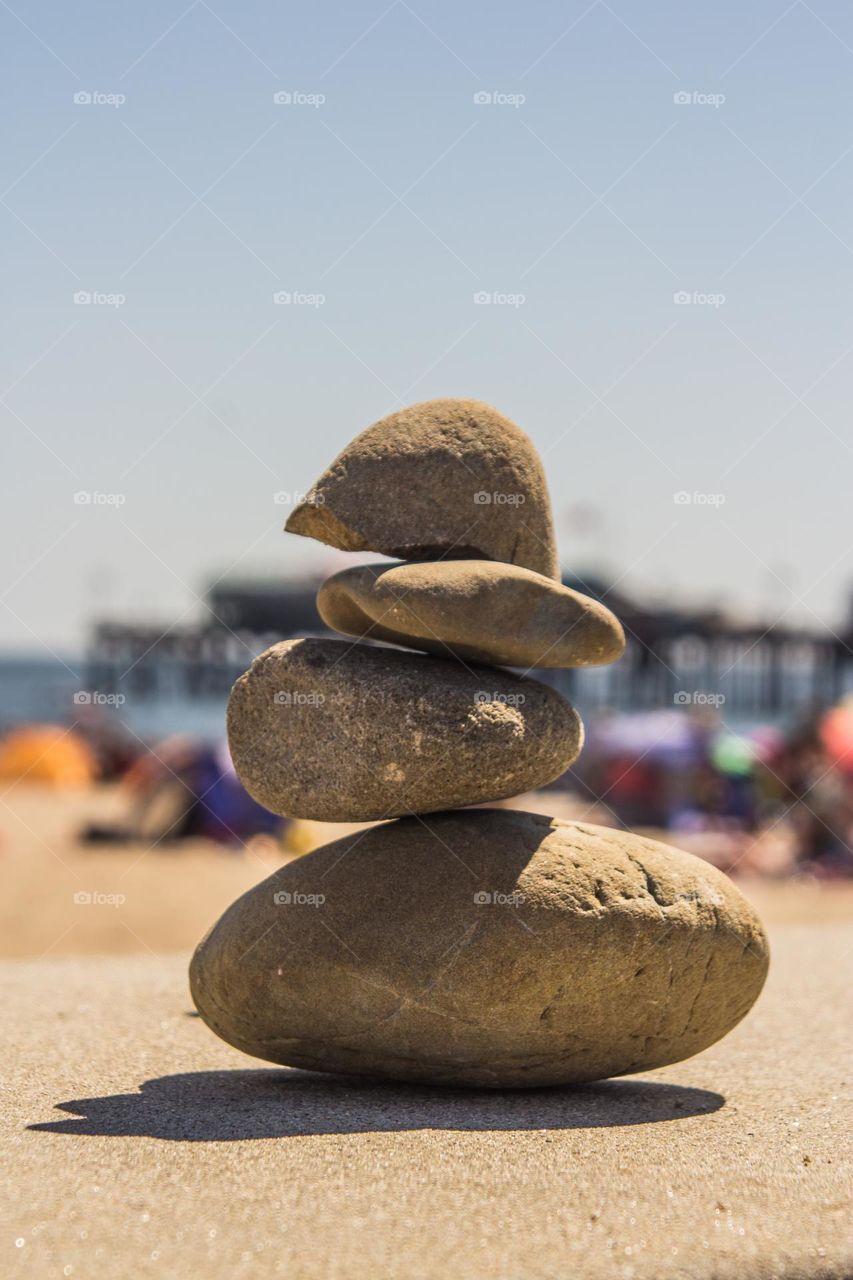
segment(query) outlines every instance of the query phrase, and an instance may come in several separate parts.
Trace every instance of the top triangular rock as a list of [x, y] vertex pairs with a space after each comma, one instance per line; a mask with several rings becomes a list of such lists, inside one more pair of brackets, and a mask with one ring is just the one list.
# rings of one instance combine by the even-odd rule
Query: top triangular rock
[[559, 580], [560, 573], [545, 474], [532, 442], [522, 430], [486, 403], [464, 399], [440, 399], [417, 404], [386, 417], [362, 432], [343, 450], [288, 519], [286, 529], [350, 552], [369, 550], [402, 559], [481, 558], [514, 564]]

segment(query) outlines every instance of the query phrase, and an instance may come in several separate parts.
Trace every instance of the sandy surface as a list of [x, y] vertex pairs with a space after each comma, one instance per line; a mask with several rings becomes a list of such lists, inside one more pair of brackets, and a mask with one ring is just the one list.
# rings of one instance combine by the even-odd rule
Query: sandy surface
[[777, 927], [770, 984], [752, 1014], [728, 1038], [690, 1061], [645, 1076], [572, 1089], [486, 1093], [383, 1086], [265, 1067], [218, 1042], [190, 1010], [183, 958], [124, 957], [5, 962], [0, 969], [8, 1028], [4, 1049], [8, 1089], [3, 1106], [3, 1276], [359, 1277], [569, 1277], [629, 1280], [787, 1280], [851, 1276], [849, 1172], [843, 1163], [851, 1116], [843, 1101], [852, 1048], [845, 1040], [853, 928], [831, 925]]
[[[488, 1093], [385, 1086], [266, 1067], [217, 1041], [192, 1012], [186, 986], [187, 951], [234, 897], [282, 864], [280, 851], [263, 844], [236, 855], [209, 845], [81, 849], [73, 834], [84, 818], [108, 816], [116, 798], [109, 791], [69, 796], [20, 785], [0, 802], [0, 940], [5, 1036], [0, 1275], [146, 1277], [403, 1278], [653, 1280], [830, 1280], [853, 1275], [849, 1222], [849, 1112], [842, 1108], [851, 1063], [849, 974], [853, 952], [853, 893], [851, 886], [749, 882], [742, 885], [771, 926], [773, 960], [768, 987], [750, 1017], [723, 1042], [687, 1062], [637, 1078], [566, 1090]], [[319, 824], [309, 835], [316, 843], [337, 835]]]

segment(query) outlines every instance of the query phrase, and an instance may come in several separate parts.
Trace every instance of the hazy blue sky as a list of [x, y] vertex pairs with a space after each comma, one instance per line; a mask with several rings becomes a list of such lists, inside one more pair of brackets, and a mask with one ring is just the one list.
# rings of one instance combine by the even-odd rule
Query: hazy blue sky
[[[302, 492], [355, 432], [399, 405], [444, 394], [492, 401], [532, 434], [548, 469], [564, 565], [611, 574], [636, 595], [726, 602], [748, 613], [838, 624], [852, 583], [850, 388], [853, 371], [853, 7], [839, 2], [665, 3], [339, 2], [311, 5], [160, 0], [131, 4], [37, 1], [1, 5], [5, 144], [2, 167], [6, 334], [0, 353], [4, 414], [0, 645], [75, 649], [93, 610], [171, 621], [194, 604], [207, 579], [229, 570], [280, 573], [338, 564], [335, 552], [279, 532], [287, 511], [273, 495]], [[724, 496], [724, 502], [674, 502], [678, 493]], [[325, 297], [277, 306], [275, 292]], [[74, 303], [79, 291], [125, 301]], [[517, 299], [475, 304], [478, 290]]]

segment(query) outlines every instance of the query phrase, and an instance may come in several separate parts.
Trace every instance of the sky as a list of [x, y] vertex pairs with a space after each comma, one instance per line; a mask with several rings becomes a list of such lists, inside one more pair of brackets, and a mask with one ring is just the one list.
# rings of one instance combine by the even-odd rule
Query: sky
[[837, 628], [848, 618], [853, 574], [850, 405], [853, 374], [853, 8], [835, 0], [706, 4], [609, 0], [509, 5], [505, 0], [290, 3], [152, 0], [143, 5], [2, 1], [4, 147], [2, 157], [5, 339], [0, 350], [3, 497], [0, 506], [0, 649], [78, 653], [95, 615], [170, 623], [197, 617], [206, 585], [224, 576], [316, 574], [341, 567], [342, 554], [280, 531], [291, 505], [356, 433], [394, 408], [438, 396], [468, 396], [491, 402], [530, 433], [547, 467], [561, 558], [567, 571], [600, 574], [640, 601], [719, 605], [745, 617]]

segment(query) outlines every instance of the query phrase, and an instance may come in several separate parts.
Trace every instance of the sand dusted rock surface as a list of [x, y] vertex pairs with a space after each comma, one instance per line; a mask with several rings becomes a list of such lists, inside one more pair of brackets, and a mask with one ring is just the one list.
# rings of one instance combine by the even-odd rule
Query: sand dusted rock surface
[[402, 559], [453, 558], [481, 558], [517, 564], [556, 579], [560, 575], [546, 478], [537, 453], [527, 434], [497, 410], [475, 399], [440, 399], [417, 404], [387, 417], [365, 430], [343, 450], [288, 519], [286, 529], [349, 551], [371, 550]]
[[190, 969], [193, 998], [202, 1017], [217, 1034], [247, 1053], [287, 1065], [455, 1085], [508, 1087], [585, 1081], [658, 1067], [694, 1055], [727, 1033], [751, 1007], [765, 982], [768, 948], [758, 916], [726, 876], [686, 853], [622, 832], [501, 809], [406, 818], [333, 843], [280, 870], [234, 903], [198, 948]]
[[512, 666], [566, 668], [614, 662], [624, 652], [624, 632], [616, 617], [603, 605], [544, 576], [518, 566], [475, 560], [449, 560], [387, 566], [380, 564], [347, 568], [328, 579], [317, 594], [317, 608], [327, 625], [344, 634], [421, 649], [442, 656], [455, 655], [470, 661]]
[[542, 683], [502, 671], [338, 640], [307, 639], [278, 643], [260, 656], [234, 686], [228, 708], [229, 744], [234, 764], [245, 786], [258, 801], [276, 813], [328, 821], [364, 821], [501, 799], [545, 784], [563, 773], [578, 755], [582, 740], [581, 720], [566, 699]]

